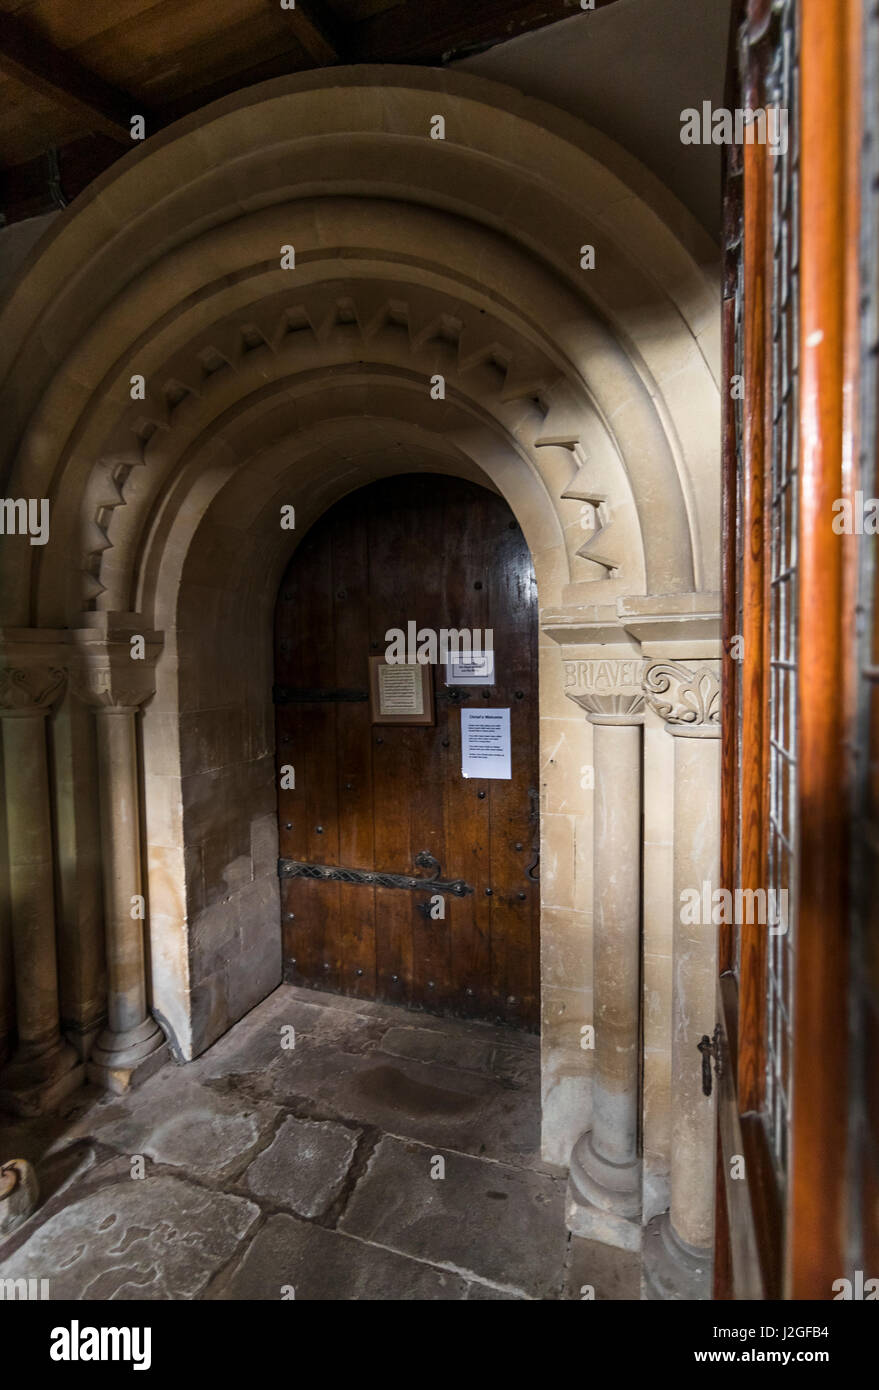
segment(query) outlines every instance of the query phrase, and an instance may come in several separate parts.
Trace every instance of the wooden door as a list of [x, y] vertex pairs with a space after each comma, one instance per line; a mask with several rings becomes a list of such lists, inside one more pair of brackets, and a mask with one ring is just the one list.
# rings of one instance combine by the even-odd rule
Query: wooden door
[[[423, 1009], [537, 1027], [539, 956], [537, 646], [536, 588], [527, 544], [506, 503], [494, 493], [458, 478], [418, 473], [372, 484], [340, 501], [302, 538], [282, 583], [276, 610], [275, 680], [284, 978], [294, 983]], [[494, 686], [445, 686], [443, 665], [434, 666], [434, 725], [373, 725], [368, 694], [370, 657], [384, 654], [389, 629], [406, 629], [411, 620], [421, 629], [493, 629]], [[506, 781], [461, 777], [461, 708], [509, 708], [511, 732], [511, 778]], [[436, 892], [429, 879], [464, 882], [469, 892]], [[393, 878], [425, 878], [424, 889], [396, 885]], [[293, 787], [282, 787], [281, 768], [293, 767]], [[284, 876], [284, 861], [292, 861], [295, 877]]]
[[[778, 106], [788, 110], [790, 145], [780, 156], [755, 143], [727, 153], [725, 185], [724, 377], [741, 388], [728, 394], [724, 424], [724, 745], [722, 887], [788, 893], [785, 932], [754, 924], [720, 929], [718, 1023], [714, 1042], [719, 1090], [715, 1297], [833, 1299], [835, 1287], [875, 1245], [876, 1214], [867, 1195], [876, 1191], [876, 1125], [869, 1127], [864, 1037], [875, 1014], [875, 973], [868, 970], [868, 908], [852, 892], [852, 857], [869, 819], [871, 647], [864, 637], [861, 672], [854, 663], [857, 543], [833, 524], [838, 499], [853, 496], [859, 467], [868, 487], [875, 475], [875, 361], [866, 342], [858, 365], [859, 314], [863, 323], [867, 284], [858, 262], [861, 167], [861, 10], [855, 0], [739, 0], [727, 103], [731, 108]], [[869, 406], [870, 430], [858, 427], [858, 406]], [[867, 609], [872, 580], [864, 570], [861, 603]], [[852, 766], [862, 765], [860, 799]], [[870, 860], [862, 844], [861, 874]], [[861, 726], [856, 716], [861, 676]]]

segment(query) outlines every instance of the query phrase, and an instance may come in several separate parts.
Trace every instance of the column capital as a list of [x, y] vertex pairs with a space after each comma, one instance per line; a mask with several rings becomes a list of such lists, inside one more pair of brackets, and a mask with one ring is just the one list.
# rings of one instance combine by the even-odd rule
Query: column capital
[[137, 709], [155, 693], [155, 664], [162, 647], [161, 634], [149, 629], [139, 614], [91, 613], [82, 616], [84, 625], [71, 631], [71, 654], [70, 675], [71, 687], [80, 699], [98, 711], [111, 712]]
[[70, 680], [72, 690], [84, 702], [99, 712], [113, 712], [137, 709], [155, 693], [155, 675], [153, 666], [138, 669], [126, 653], [121, 657], [102, 658], [98, 655], [77, 662], [71, 667]]
[[665, 722], [666, 729], [675, 736], [719, 738], [721, 731], [721, 690], [719, 674], [706, 664], [694, 670], [676, 663], [663, 662], [650, 665], [645, 672], [643, 682], [644, 693], [647, 703]]
[[609, 653], [606, 657], [566, 660], [564, 664], [565, 674], [565, 695], [585, 711], [590, 722], [621, 725], [640, 724], [643, 720], [644, 696], [641, 686], [644, 663], [640, 658]]
[[588, 722], [594, 725], [627, 726], [643, 724], [644, 714], [644, 696], [594, 696], [576, 701], [586, 712]]
[[63, 694], [67, 676], [63, 633], [45, 629], [6, 629], [0, 630], [0, 716], [44, 715]]
[[62, 695], [65, 687], [67, 674], [65, 669], [47, 665], [9, 666], [0, 657], [0, 716], [44, 715]]

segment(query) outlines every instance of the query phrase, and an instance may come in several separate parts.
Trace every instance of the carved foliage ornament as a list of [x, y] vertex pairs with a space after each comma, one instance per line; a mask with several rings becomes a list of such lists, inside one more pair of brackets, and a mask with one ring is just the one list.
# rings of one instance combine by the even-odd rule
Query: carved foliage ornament
[[67, 674], [63, 669], [50, 665], [29, 665], [20, 667], [0, 667], [0, 710], [9, 712], [46, 709], [61, 695]]
[[719, 677], [706, 667], [694, 672], [682, 666], [670, 663], [653, 665], [647, 670], [644, 680], [645, 693], [649, 704], [666, 722], [693, 725], [719, 725], [721, 717], [721, 692]]

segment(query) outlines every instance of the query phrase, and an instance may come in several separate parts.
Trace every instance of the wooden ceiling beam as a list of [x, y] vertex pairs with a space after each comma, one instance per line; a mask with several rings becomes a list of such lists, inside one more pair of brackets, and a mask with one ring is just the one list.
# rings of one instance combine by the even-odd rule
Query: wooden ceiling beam
[[370, 17], [355, 26], [346, 55], [349, 62], [443, 62], [477, 49], [483, 49], [575, 15], [584, 15], [616, 2], [612, 0], [594, 0], [590, 10], [581, 9], [580, 0], [483, 0], [476, 6], [472, 0], [447, 0], [442, 4], [426, 4], [424, 0], [407, 0], [401, 4]]
[[309, 0], [296, 0], [295, 8], [285, 12], [293, 36], [303, 49], [315, 66], [327, 66], [339, 62], [341, 53], [341, 43], [325, 15], [319, 15], [315, 5]]
[[137, 114], [146, 117], [148, 134], [155, 129], [147, 111], [127, 94], [111, 86], [47, 40], [33, 28], [12, 15], [0, 12], [0, 72], [78, 116], [86, 127], [127, 145], [131, 139], [131, 116]]
[[[53, 182], [46, 155], [0, 171], [0, 221], [13, 222], [59, 206], [59, 188], [69, 202], [131, 145], [130, 118], [136, 114], [145, 116], [148, 135], [202, 105], [246, 85], [289, 71], [292, 55], [275, 52], [255, 69], [232, 75], [150, 113], [130, 95], [106, 83], [12, 15], [0, 11], [0, 71], [78, 115], [94, 134], [61, 146], [57, 153], [58, 180]], [[424, 0], [410, 0], [343, 30], [315, 0], [296, 0], [295, 8], [286, 12], [292, 41], [315, 66], [330, 66], [339, 62], [442, 62], [586, 12], [580, 8], [580, 0], [482, 0], [478, 7], [470, 0], [445, 0], [442, 5], [427, 5]], [[595, 0], [594, 9], [602, 8], [616, 0]]]

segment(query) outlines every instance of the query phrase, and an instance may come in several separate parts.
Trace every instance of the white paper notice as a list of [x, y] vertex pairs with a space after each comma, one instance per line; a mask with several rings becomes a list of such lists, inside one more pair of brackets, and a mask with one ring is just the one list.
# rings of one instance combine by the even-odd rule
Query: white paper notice
[[445, 664], [445, 685], [470, 684], [479, 684], [492, 685], [494, 681], [494, 653], [492, 649], [485, 652], [474, 651], [468, 656], [458, 657]]
[[380, 715], [401, 714], [423, 715], [424, 711], [423, 694], [423, 674], [421, 665], [396, 665], [380, 664], [378, 668]]
[[510, 708], [487, 708], [461, 711], [462, 757], [462, 774], [464, 778], [511, 779], [510, 726]]

